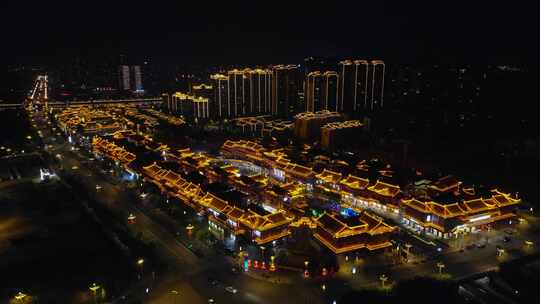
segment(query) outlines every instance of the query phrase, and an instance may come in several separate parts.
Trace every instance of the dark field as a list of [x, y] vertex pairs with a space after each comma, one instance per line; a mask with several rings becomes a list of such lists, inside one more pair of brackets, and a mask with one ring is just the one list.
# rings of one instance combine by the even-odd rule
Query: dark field
[[60, 184], [35, 184], [29, 182], [14, 184], [7, 187], [0, 185], [0, 274], [0, 302], [6, 303], [8, 298], [20, 291], [30, 294], [40, 294], [39, 303], [80, 303], [93, 301], [88, 287], [94, 281], [104, 287], [108, 296], [119, 294], [129, 283], [133, 275], [133, 265], [104, 233], [101, 228], [81, 206], [70, 190]]

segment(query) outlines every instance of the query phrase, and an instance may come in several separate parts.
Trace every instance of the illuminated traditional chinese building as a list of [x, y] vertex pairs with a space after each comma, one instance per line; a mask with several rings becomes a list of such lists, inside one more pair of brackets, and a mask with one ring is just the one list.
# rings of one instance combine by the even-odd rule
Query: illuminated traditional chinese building
[[463, 232], [470, 232], [507, 220], [511, 220], [516, 217], [516, 207], [521, 201], [516, 198], [512, 198], [510, 194], [504, 193], [497, 190], [491, 190], [487, 196], [483, 197], [467, 191], [458, 190], [456, 186], [451, 187], [451, 183], [443, 182], [448, 186], [441, 188], [442, 183], [438, 182], [434, 187], [440, 190], [445, 190], [454, 189], [453, 192], [445, 192], [448, 194], [443, 196], [402, 199], [401, 205], [404, 210], [403, 218], [405, 223], [422, 232], [445, 238], [454, 237]]
[[340, 186], [339, 182], [342, 178], [342, 174], [340, 173], [325, 169], [320, 174], [316, 175], [316, 188], [323, 190], [323, 192], [333, 192], [339, 194]]
[[325, 213], [316, 219], [317, 228], [314, 233], [314, 237], [326, 247], [336, 254], [349, 252], [365, 248], [371, 251], [392, 246], [390, 239], [391, 235], [395, 228], [385, 223], [382, 218], [369, 213], [365, 211], [360, 212], [357, 216], [347, 217], [330, 213]]

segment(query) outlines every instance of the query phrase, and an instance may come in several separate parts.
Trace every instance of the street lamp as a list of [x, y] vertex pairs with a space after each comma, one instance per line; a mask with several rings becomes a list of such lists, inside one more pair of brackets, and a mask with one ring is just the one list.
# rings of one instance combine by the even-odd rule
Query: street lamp
[[270, 270], [271, 271], [275, 271], [276, 267], [275, 269], [275, 256], [273, 255], [269, 258], [271, 259]]
[[436, 265], [439, 270], [439, 274], [442, 274], [442, 269], [446, 268], [445, 267], [445, 264], [441, 262], [438, 262]]
[[18, 292], [14, 297], [15, 299], [21, 303], [23, 303], [24, 298], [27, 296], [27, 295], [21, 292]]
[[305, 260], [304, 263], [305, 266], [304, 277], [307, 278], [309, 277], [309, 273], [308, 269], [309, 261], [307, 260]]
[[95, 283], [91, 283], [93, 284], [88, 288], [93, 292], [94, 298], [95, 303], [97, 303], [97, 291], [99, 290], [100, 286]]
[[406, 257], [405, 259], [407, 263], [410, 259], [411, 252], [410, 250], [412, 246], [410, 243], [406, 243], [405, 245], [404, 243], [405, 250], [402, 251], [406, 252]]
[[194, 227], [191, 223], [187, 225], [186, 229], [189, 236], [191, 236], [193, 232]]
[[177, 300], [179, 293], [177, 290], [172, 290], [170, 291], [174, 298], [174, 303], [176, 304], [177, 302]]
[[385, 283], [388, 279], [388, 277], [384, 274], [382, 274], [379, 278], [380, 282], [381, 280], [381, 285], [383, 289], [385, 287]]
[[144, 262], [145, 262], [143, 258], [141, 258], [137, 260], [137, 265], [139, 266], [140, 270], [141, 280], [142, 278], [143, 270]]

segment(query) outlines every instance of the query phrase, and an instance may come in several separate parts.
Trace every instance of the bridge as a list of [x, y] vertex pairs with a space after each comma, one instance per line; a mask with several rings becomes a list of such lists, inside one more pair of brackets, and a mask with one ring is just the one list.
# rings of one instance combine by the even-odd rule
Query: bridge
[[93, 105], [116, 104], [126, 104], [149, 105], [159, 104], [163, 101], [161, 97], [134, 98], [120, 99], [110, 99], [88, 100], [83, 100], [68, 102], [62, 102], [54, 101], [50, 99], [48, 79], [48, 75], [38, 75], [26, 100], [21, 103], [0, 103], [0, 110], [7, 109], [15, 109], [22, 108], [28, 105], [35, 106], [40, 106], [46, 109], [50, 107], [64, 107], [72, 105]]
[[[161, 104], [163, 98], [159, 97], [152, 97], [148, 98], [142, 98], [122, 99], [100, 100], [87, 100], [83, 101], [63, 102], [48, 102], [47, 105], [49, 107], [64, 107], [72, 105], [92, 105], [115, 104], [127, 104], [148, 105], [152, 105]], [[23, 108], [25, 105], [25, 103], [0, 103], [0, 110], [5, 109], [14, 109]]]

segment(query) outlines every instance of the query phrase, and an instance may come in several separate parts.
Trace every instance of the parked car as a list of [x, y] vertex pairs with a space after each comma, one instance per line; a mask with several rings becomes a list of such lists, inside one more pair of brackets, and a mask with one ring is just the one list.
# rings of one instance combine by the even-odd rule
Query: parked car
[[504, 232], [509, 235], [512, 235], [514, 231], [510, 229], [505, 229]]
[[231, 293], [235, 294], [237, 293], [237, 289], [233, 288], [235, 287], [229, 286], [225, 288], [226, 290], [227, 291]]

